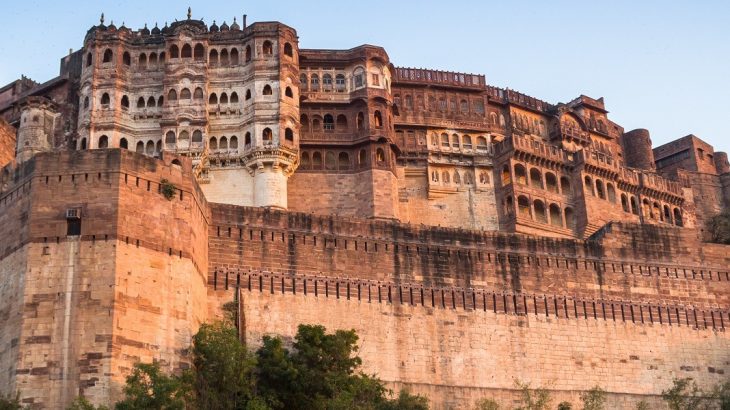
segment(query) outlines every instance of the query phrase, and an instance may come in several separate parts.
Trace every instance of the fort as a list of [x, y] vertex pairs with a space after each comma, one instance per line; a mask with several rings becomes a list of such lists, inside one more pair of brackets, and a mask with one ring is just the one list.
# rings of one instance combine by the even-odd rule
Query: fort
[[706, 222], [726, 208], [730, 199], [729, 158], [693, 134], [653, 149], [648, 130], [627, 130], [610, 120], [603, 100], [582, 95], [567, 103], [549, 103], [509, 89], [494, 87], [481, 75], [394, 66], [384, 48], [365, 44], [348, 50], [299, 49], [297, 31], [279, 22], [208, 24], [188, 17], [166, 26], [134, 30], [102, 21], [87, 31], [82, 47], [61, 59], [59, 76], [41, 84], [24, 77], [0, 89], [0, 393], [15, 394], [32, 408], [62, 408], [80, 394], [101, 405], [119, 400], [126, 375], [136, 362], [159, 361], [169, 372], [187, 368], [189, 343], [200, 324], [220, 318], [223, 303], [238, 301], [241, 339], [255, 345], [266, 333], [293, 337], [300, 322], [357, 330], [365, 372], [378, 374], [389, 386], [427, 395], [433, 409], [466, 408], [485, 396], [510, 404], [518, 395], [515, 378], [548, 388], [555, 399], [577, 402], [579, 394], [600, 385], [614, 408], [634, 408], [641, 399], [662, 409], [661, 393], [678, 377], [693, 377], [704, 389], [727, 379], [730, 366], [730, 254], [727, 246], [707, 243]]

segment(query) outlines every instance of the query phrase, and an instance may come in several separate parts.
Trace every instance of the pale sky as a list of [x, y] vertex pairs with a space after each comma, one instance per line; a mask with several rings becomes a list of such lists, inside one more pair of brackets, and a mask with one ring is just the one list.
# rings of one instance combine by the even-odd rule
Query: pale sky
[[248, 15], [249, 22], [278, 20], [297, 29], [301, 48], [349, 48], [366, 43], [384, 47], [395, 65], [485, 74], [489, 85], [508, 87], [552, 103], [566, 102], [582, 94], [605, 99], [610, 118], [628, 129], [649, 128], [655, 146], [692, 133], [714, 145], [717, 150], [730, 150], [730, 132], [726, 124], [725, 98], [730, 96], [730, 2], [722, 1], [512, 1], [416, 1], [370, 0], [363, 2], [327, 1], [168, 1], [48, 1], [28, 0], [3, 3], [3, 26], [0, 41], [0, 86], [10, 82], [23, 74], [41, 83], [58, 75], [59, 61], [71, 49], [80, 49], [87, 29], [99, 22], [99, 14], [104, 11], [107, 23], [124, 24], [133, 29], [184, 19], [189, 5], [195, 18], [231, 24], [234, 16]]

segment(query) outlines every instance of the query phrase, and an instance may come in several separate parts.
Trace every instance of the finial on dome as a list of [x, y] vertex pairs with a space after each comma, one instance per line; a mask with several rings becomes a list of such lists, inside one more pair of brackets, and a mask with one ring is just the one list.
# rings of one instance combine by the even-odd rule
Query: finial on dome
[[191, 7], [188, 7], [187, 14], [187, 19], [190, 20], [191, 18]]
[[103, 25], [104, 23], [104, 14], [102, 11], [100, 18], [100, 24]]

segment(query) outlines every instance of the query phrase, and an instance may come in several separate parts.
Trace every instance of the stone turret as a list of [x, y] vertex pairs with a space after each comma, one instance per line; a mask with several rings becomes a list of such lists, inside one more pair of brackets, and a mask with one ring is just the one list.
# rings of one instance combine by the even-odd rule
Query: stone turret
[[630, 167], [646, 170], [654, 171], [656, 167], [654, 159], [654, 154], [652, 150], [652, 144], [649, 131], [645, 129], [636, 129], [623, 134], [621, 139], [625, 157], [626, 165]]
[[53, 140], [54, 133], [60, 114], [57, 113], [57, 108], [53, 102], [43, 97], [29, 97], [20, 103], [21, 107], [21, 114], [20, 123], [18, 128], [16, 157], [18, 162], [23, 162], [28, 160], [38, 153], [52, 150], [54, 145]]
[[730, 163], [728, 160], [728, 153], [716, 151], [714, 157], [714, 162], [718, 175], [722, 175], [730, 172]]

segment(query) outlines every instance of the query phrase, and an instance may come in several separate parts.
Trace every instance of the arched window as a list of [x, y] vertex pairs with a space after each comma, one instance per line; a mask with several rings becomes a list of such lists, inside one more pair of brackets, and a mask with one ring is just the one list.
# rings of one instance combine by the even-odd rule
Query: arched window
[[145, 53], [141, 53], [138, 60], [139, 62], [139, 66], [141, 69], [145, 69], [147, 65], [147, 57]]
[[288, 128], [286, 128], [285, 131], [285, 140], [288, 141], [293, 142], [294, 140], [294, 134], [292, 129]]
[[338, 156], [338, 169], [341, 170], [346, 170], [350, 169], [350, 165], [349, 154], [346, 152], [340, 152]]
[[322, 82], [323, 90], [327, 92], [332, 91], [332, 84], [333, 84], [331, 75], [327, 73], [328, 74], [324, 74], [322, 78]]
[[247, 149], [251, 144], [251, 134], [250, 132], [246, 132], [244, 141], [244, 145]]
[[128, 96], [124, 95], [121, 99], [121, 106], [123, 110], [128, 110], [128, 109], [130, 105]]
[[568, 207], [566, 207], [564, 211], [565, 220], [566, 226], [569, 229], [574, 230], [576, 227], [576, 221], [574, 212], [572, 208]]
[[137, 153], [144, 154], [144, 148], [145, 150], [144, 143], [145, 142], [139, 141], [136, 145], [136, 147], [135, 152]]
[[450, 175], [447, 171], [443, 171], [442, 174], [442, 180], [444, 184], [450, 184]]
[[330, 151], [327, 151], [325, 155], [325, 169], [328, 170], [336, 170], [337, 166], [334, 152]]
[[227, 137], [223, 136], [219, 139], [219, 144], [218, 148], [223, 151], [228, 150], [229, 146], [228, 145], [228, 141]]
[[87, 143], [86, 138], [82, 138], [80, 142], [79, 143], [79, 150], [86, 150], [87, 148]]
[[125, 51], [123, 54], [123, 64], [127, 66], [130, 66], [131, 64], [131, 57], [129, 53]]
[[652, 217], [656, 220], [663, 220], [663, 215], [661, 211], [661, 209], [658, 203], [656, 202], [654, 202], [653, 207]]
[[192, 58], [192, 47], [188, 44], [184, 44], [181, 51], [181, 57], [184, 58]]
[[86, 57], [86, 66], [88, 67], [92, 65], [92, 54], [93, 53], [89, 52]]
[[317, 116], [314, 116], [312, 120], [312, 130], [315, 131], [320, 131], [321, 129], [321, 120], [320, 122], [321, 117]]
[[505, 164], [503, 167], [501, 175], [502, 186], [510, 185], [511, 181], [511, 176], [509, 168], [509, 166]]
[[337, 92], [344, 92], [346, 87], [346, 83], [345, 76], [342, 74], [337, 74], [335, 78], [335, 88]]
[[448, 134], [444, 133], [442, 133], [440, 137], [442, 147], [447, 148], [451, 147], [450, 146]]
[[184, 145], [188, 145], [189, 136], [189, 132], [184, 130], [179, 134], [178, 139], [178, 141], [184, 141]]
[[376, 152], [376, 161], [380, 164], [381, 164], [385, 162], [385, 157], [384, 152], [382, 148], [378, 148]]
[[563, 216], [559, 205], [555, 204], [550, 204], [549, 206], [550, 224], [554, 226], [561, 227], [563, 226], [562, 216]]
[[159, 61], [158, 59], [159, 64], [163, 64], [165, 62], [165, 58], [166, 54], [164, 51], [159, 54]]
[[467, 113], [469, 110], [469, 105], [467, 100], [461, 100], [460, 103], [460, 111], [463, 113]]
[[442, 111], [446, 111], [447, 109], [447, 103], [445, 98], [444, 97], [440, 97], [439, 100], [439, 109]]
[[204, 95], [203, 91], [201, 87], [197, 87], [194, 92], [194, 96], [193, 94], [194, 99], [199, 100], [203, 99], [204, 97]]
[[460, 147], [460, 140], [458, 135], [457, 134], [453, 134], [452, 137], [452, 148], [457, 149], [461, 148]]
[[216, 151], [218, 148], [217, 138], [215, 137], [211, 137], [209, 141], [209, 146], [210, 150]]
[[157, 106], [160, 107], [162, 107], [164, 102], [164, 97], [162, 96], [160, 96], [158, 100]]
[[110, 103], [110, 97], [108, 93], [103, 93], [102, 97], [101, 98], [101, 104], [103, 108], [108, 108]]
[[439, 180], [439, 173], [436, 171], [432, 171], [431, 174], [431, 180], [434, 182], [438, 182]]
[[631, 213], [636, 214], [634, 215], [639, 215], [638, 203], [636, 197], [632, 196], [631, 196], [630, 200], [631, 208]]
[[150, 67], [156, 66], [157, 64], [157, 54], [153, 52], [149, 56], [148, 62]]
[[265, 56], [268, 56], [273, 54], [273, 46], [272, 42], [267, 40], [267, 41], [264, 42], [262, 47], [262, 51]]
[[596, 196], [593, 185], [593, 182], [590, 176], [585, 176], [584, 181], [584, 187], [587, 193], [591, 195], [592, 196]]
[[228, 66], [229, 64], [229, 54], [227, 49], [223, 49], [220, 53], [220, 65], [223, 66]]
[[676, 226], [683, 227], [683, 221], [682, 214], [679, 208], [674, 208], [673, 215], [674, 213], [674, 223]]
[[[159, 154], [162, 150], [162, 141], [160, 140], [158, 140], [154, 148], [155, 152]], [[152, 142], [151, 140], [150, 143]], [[148, 145], [149, 147], [149, 142]]]
[[621, 197], [621, 203], [623, 211], [628, 213], [630, 210], [628, 200], [628, 198], [625, 193], [624, 195], [623, 192], [620, 197]]
[[514, 167], [514, 173], [517, 184], [518, 183], [523, 185], [527, 185], [527, 173], [526, 168], [522, 165], [517, 163]]
[[245, 100], [250, 100], [251, 98], [251, 91], [252, 90], [248, 89], [247, 88], [245, 96]]
[[301, 130], [307, 132], [305, 131], [309, 131], [310, 127], [308, 116], [304, 114], [303, 113], [300, 117], [300, 122]]
[[284, 46], [284, 54], [289, 57], [293, 57], [293, 48], [291, 44], [287, 42]]
[[545, 179], [546, 189], [551, 192], [555, 193], [559, 193], [558, 181], [556, 175], [550, 172], [546, 172], [545, 175]]
[[481, 152], [484, 152], [488, 151], [488, 146], [486, 138], [482, 136], [478, 136], [480, 137], [477, 137], [477, 150]]
[[517, 201], [518, 209], [518, 216], [523, 218], [532, 219], [532, 215], [531, 210], [530, 203], [527, 197], [523, 196], [519, 196]]
[[472, 140], [470, 136], [468, 135], [464, 135], [462, 139], [462, 145], [465, 150], [471, 150], [472, 148]]
[[301, 74], [300, 77], [300, 89], [306, 91], [308, 87], [308, 78], [306, 74]]
[[183, 100], [190, 100], [191, 98], [191, 93], [189, 89], [187, 88], [183, 88], [181, 91], [180, 95], [180, 99]]
[[252, 57], [252, 53], [250, 45], [245, 47], [245, 62], [247, 62], [251, 61]]
[[235, 66], [239, 64], [239, 54], [236, 48], [233, 48], [230, 53], [230, 61], [231, 65]]
[[545, 206], [543, 202], [539, 200], [535, 200], [533, 203], [534, 210], [535, 216], [535, 220], [540, 223], [546, 223], [548, 222], [547, 217], [546, 210]]
[[84, 109], [88, 109], [90, 104], [89, 97], [87, 96], [84, 97], [83, 107]]
[[488, 185], [490, 182], [490, 178], [488, 173], [484, 171], [482, 171], [479, 175], [479, 181], [481, 184]]
[[218, 103], [218, 98], [216, 94], [217, 93], [211, 93], [211, 94], [209, 97], [209, 104], [212, 105], [217, 105]]
[[564, 176], [560, 178], [560, 184], [561, 192], [563, 195], [572, 196], [572, 194], [571, 185], [569, 179]]
[[312, 156], [312, 168], [315, 169], [321, 169], [322, 167], [322, 157], [320, 152], [314, 152]]
[[332, 115], [330, 114], [325, 114], [323, 118], [323, 127], [325, 131], [331, 131], [335, 129], [334, 119]]
[[604, 185], [602, 181], [600, 180], [596, 180], [595, 185], [596, 183], [596, 190], [597, 196], [601, 199], [606, 199], [606, 197], [604, 189]]
[[616, 192], [614, 187], [612, 183], [608, 183], [606, 184], [607, 194], [608, 200], [612, 203], [616, 203]]
[[339, 131], [346, 131], [348, 126], [347, 121], [347, 117], [343, 114], [339, 114], [337, 117], [336, 126]]
[[194, 52], [194, 59], [197, 61], [201, 61], [205, 59], [205, 52], [204, 47], [202, 44], [198, 43], [195, 45]]
[[104, 51], [103, 58], [103, 63], [111, 63], [113, 59], [113, 53], [111, 49], [107, 49]]
[[209, 53], [209, 64], [213, 65], [217, 65], [219, 61], [218, 51], [215, 49], [211, 49], [211, 50]]
[[663, 207], [664, 215], [664, 221], [669, 224], [672, 224], [672, 214], [670, 209], [668, 205], [664, 205]]
[[459, 170], [455, 170], [453, 180], [456, 185], [460, 185], [461, 183], [461, 177], [458, 171]]
[[300, 168], [303, 169], [310, 169], [311, 165], [310, 157], [308, 152], [302, 152], [301, 157], [300, 164]]
[[219, 103], [223, 105], [228, 104], [228, 97], [227, 93], [223, 92], [220, 96], [220, 98]]
[[271, 144], [273, 140], [273, 134], [271, 129], [266, 127], [263, 131], [262, 135], [262, 139], [265, 145], [266, 144]]
[[175, 90], [173, 89], [171, 89], [168, 94], [168, 101], [172, 102], [177, 100], [177, 94]]
[[138, 101], [137, 102], [137, 108], [144, 108], [145, 106], [145, 101], [144, 97], [139, 97]]
[[121, 138], [120, 141], [120, 148], [124, 149], [128, 149], [128, 142], [126, 138]]
[[287, 86], [285, 90], [285, 96], [289, 98], [293, 98], [293, 92], [291, 88]]
[[168, 144], [175, 144], [176, 142], [176, 136], [174, 131], [168, 131], [165, 135], [165, 143]]
[[367, 163], [367, 153], [365, 149], [361, 149], [359, 152], [358, 159], [358, 165], [361, 166], [361, 167], [366, 165]]
[[169, 53], [170, 53], [170, 57], [171, 59], [180, 57], [179, 56], [179, 48], [176, 46], [178, 45], [171, 45]]
[[363, 129], [364, 125], [364, 116], [363, 112], [359, 112], [357, 116], [357, 122], [356, 120], [357, 129], [359, 130]]
[[497, 114], [493, 112], [489, 114], [491, 123], [496, 125], [497, 123]]
[[262, 94], [265, 95], [271, 95], [273, 94], [271, 86], [267, 84], [267, 85], [264, 86]]
[[99, 139], [98, 144], [98, 148], [101, 149], [108, 148], [109, 141], [107, 136], [106, 135], [102, 135]]
[[192, 140], [190, 141], [194, 144], [201, 144], [203, 140], [202, 130], [195, 130], [192, 135]]
[[239, 101], [239, 99], [237, 94], [235, 91], [231, 93], [230, 99], [230, 103], [233, 104], [237, 104]]
[[376, 128], [382, 128], [383, 124], [382, 116], [380, 112], [381, 111], [376, 110], [374, 113], [374, 124]]

